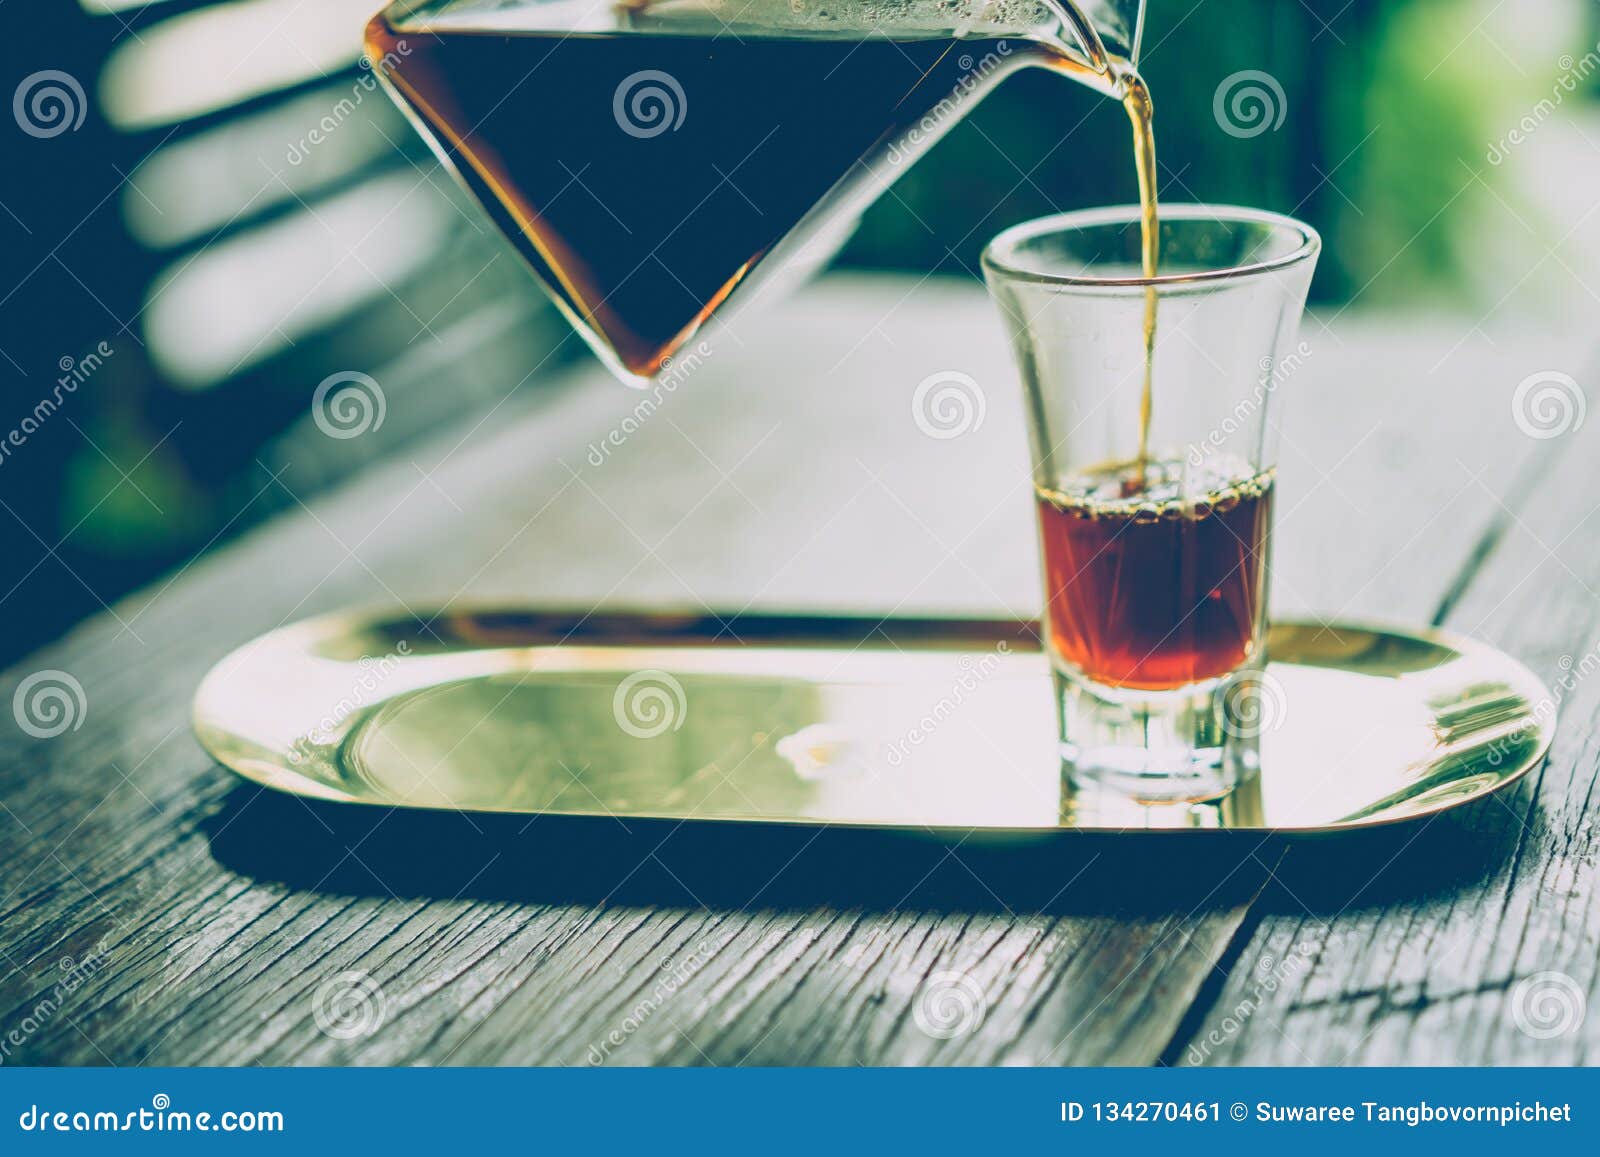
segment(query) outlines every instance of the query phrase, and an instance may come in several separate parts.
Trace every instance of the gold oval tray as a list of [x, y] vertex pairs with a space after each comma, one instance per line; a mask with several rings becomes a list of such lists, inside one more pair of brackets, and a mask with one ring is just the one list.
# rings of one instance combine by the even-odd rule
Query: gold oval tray
[[1224, 828], [1299, 833], [1352, 829], [1430, 815], [1506, 787], [1543, 758], [1555, 724], [1553, 700], [1528, 669], [1489, 646], [1438, 631], [1288, 622], [1273, 625], [1259, 779], [1210, 803], [1149, 805], [1064, 788], [1058, 771], [1051, 678], [1032, 622], [506, 610], [330, 615], [269, 633], [225, 657], [204, 679], [193, 707], [196, 733], [216, 759], [259, 784], [318, 799], [414, 808], [707, 821], [785, 822], [962, 832]]

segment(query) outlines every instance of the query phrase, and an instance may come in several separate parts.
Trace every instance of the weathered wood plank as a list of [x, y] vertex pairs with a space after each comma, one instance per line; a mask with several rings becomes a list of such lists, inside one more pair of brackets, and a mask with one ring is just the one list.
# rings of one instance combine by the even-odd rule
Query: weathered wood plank
[[[1476, 483], [1493, 494], [1498, 517], [1482, 538], [1482, 555], [1442, 609], [1443, 625], [1488, 640], [1524, 660], [1555, 689], [1561, 722], [1549, 761], [1512, 793], [1415, 827], [1400, 844], [1368, 859], [1340, 858], [1329, 849], [1293, 849], [1264, 897], [1260, 922], [1214, 1001], [1194, 1015], [1168, 1055], [1174, 1063], [1316, 1064], [1592, 1064], [1600, 1037], [1600, 1019], [1586, 1011], [1595, 994], [1600, 953], [1600, 852], [1593, 821], [1597, 773], [1594, 739], [1600, 684], [1589, 677], [1600, 667], [1600, 563], [1592, 473], [1600, 431], [1591, 426], [1537, 444], [1537, 458], [1509, 488]], [[1483, 419], [1506, 444], [1531, 441], [1514, 424], [1508, 402], [1512, 387], [1545, 359], [1524, 362], [1483, 406]], [[1454, 468], [1476, 472], [1482, 459], [1462, 459]]]
[[[210, 663], [252, 635], [298, 617], [358, 601], [490, 599], [1028, 614], [1038, 605], [1024, 451], [1014, 379], [997, 325], [976, 288], [889, 280], [845, 281], [736, 332], [642, 419], [628, 422], [642, 396], [591, 382], [546, 399], [509, 401], [487, 422], [368, 472], [339, 494], [296, 510], [86, 625], [0, 680], [4, 700], [29, 672], [62, 668], [83, 682], [88, 706], [82, 727], [45, 741], [0, 728], [0, 815], [12, 853], [0, 861], [0, 1032], [29, 1024], [5, 1059], [79, 1063], [1149, 1063], [1171, 1048], [1194, 998], [1250, 934], [1250, 904], [1282, 849], [1238, 840], [1171, 852], [1103, 840], [1029, 848], [961, 846], [834, 832], [722, 832], [654, 825], [435, 819], [314, 806], [240, 784], [201, 754], [186, 730], [189, 694]], [[1482, 456], [1473, 414], [1444, 403], [1489, 353], [1471, 344], [1429, 373], [1425, 333], [1346, 317], [1296, 379], [1284, 458], [1279, 607], [1328, 607], [1375, 575], [1347, 610], [1425, 617], [1451, 589], [1531, 443], [1488, 456], [1481, 487], [1447, 469], [1417, 469], [1435, 438]], [[948, 368], [971, 374], [986, 394], [985, 424], [954, 440], [919, 433], [909, 399], [924, 376]], [[356, 969], [382, 988], [383, 1024], [348, 1040], [319, 1029], [312, 1012], [325, 985]], [[916, 1008], [952, 972], [967, 977], [986, 1013], [976, 1030], [944, 1038], [919, 1026]], [[1370, 367], [1399, 360], [1409, 412]], [[63, 996], [62, 976], [90, 973]]]

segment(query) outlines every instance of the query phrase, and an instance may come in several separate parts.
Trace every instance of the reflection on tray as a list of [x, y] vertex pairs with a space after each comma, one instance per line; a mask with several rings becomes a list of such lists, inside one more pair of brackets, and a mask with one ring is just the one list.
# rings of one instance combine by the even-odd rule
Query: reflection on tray
[[1218, 802], [1145, 806], [1108, 793], [1078, 794], [1063, 787], [1056, 750], [1052, 683], [1031, 622], [679, 615], [498, 610], [489, 612], [330, 617], [275, 632], [224, 659], [196, 695], [196, 727], [219, 760], [270, 786], [323, 798], [407, 807], [711, 821], [750, 820], [973, 832], [1149, 829], [1334, 830], [1430, 814], [1505, 786], [1542, 758], [1555, 722], [1544, 689], [1525, 669], [1489, 647], [1431, 632], [1413, 633], [1344, 624], [1287, 624], [1273, 627], [1271, 672], [1286, 696], [1281, 724], [1261, 737], [1262, 776]]

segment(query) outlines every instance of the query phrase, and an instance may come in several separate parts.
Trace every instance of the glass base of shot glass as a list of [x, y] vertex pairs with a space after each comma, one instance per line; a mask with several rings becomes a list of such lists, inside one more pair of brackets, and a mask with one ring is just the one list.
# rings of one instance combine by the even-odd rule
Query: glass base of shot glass
[[1250, 729], [1231, 726], [1226, 706], [1234, 691], [1258, 676], [1248, 670], [1170, 691], [1137, 691], [1094, 683], [1075, 673], [1055, 673], [1059, 723], [1061, 769], [1065, 785], [1074, 790], [1109, 790], [1143, 803], [1193, 803], [1222, 797], [1256, 776], [1260, 767], [1258, 737]]

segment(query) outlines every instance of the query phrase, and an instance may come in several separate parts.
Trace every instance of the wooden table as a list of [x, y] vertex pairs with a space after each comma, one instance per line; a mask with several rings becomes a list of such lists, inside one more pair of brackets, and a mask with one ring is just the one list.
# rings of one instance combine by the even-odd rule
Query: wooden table
[[[971, 847], [833, 831], [738, 831], [550, 820], [504, 825], [314, 805], [249, 786], [206, 758], [187, 729], [190, 695], [205, 670], [229, 649], [283, 622], [354, 603], [495, 600], [896, 613], [1033, 614], [1038, 601], [1018, 389], [995, 317], [972, 285], [862, 277], [829, 281], [776, 312], [738, 322], [683, 386], [595, 465], [589, 452], [641, 399], [587, 371], [509, 400], [191, 564], [16, 666], [0, 683], [5, 702], [32, 672], [63, 669], [86, 689], [79, 727], [44, 740], [1, 726], [0, 1049], [7, 1063], [1091, 1064], [1565, 1063], [1600, 1060], [1600, 1013], [1547, 1040], [1529, 1004], [1543, 992], [1594, 997], [1600, 941], [1595, 725], [1600, 553], [1594, 474], [1600, 422], [1545, 440], [1521, 433], [1510, 410], [1515, 385], [1536, 370], [1582, 371], [1584, 353], [1534, 333], [1483, 333], [1453, 319], [1355, 312], [1308, 321], [1309, 357], [1288, 402], [1274, 599], [1278, 611], [1440, 623], [1501, 645], [1549, 680], [1570, 675], [1550, 761], [1510, 793], [1432, 820], [1362, 836], [1316, 840], [1069, 838], [1026, 848]], [[988, 402], [983, 426], [952, 440], [927, 438], [911, 419], [911, 391], [930, 372], [970, 373]], [[982, 991], [982, 1024], [946, 1039], [922, 1030], [912, 1009], [932, 977], [957, 970]], [[349, 1038], [319, 1030], [313, 1006], [335, 977], [358, 970], [382, 991], [382, 1024]]]

